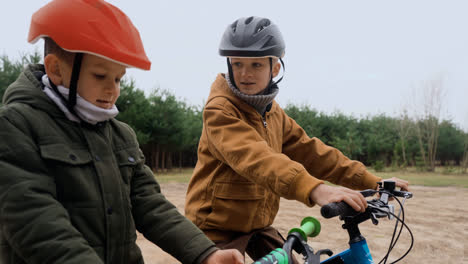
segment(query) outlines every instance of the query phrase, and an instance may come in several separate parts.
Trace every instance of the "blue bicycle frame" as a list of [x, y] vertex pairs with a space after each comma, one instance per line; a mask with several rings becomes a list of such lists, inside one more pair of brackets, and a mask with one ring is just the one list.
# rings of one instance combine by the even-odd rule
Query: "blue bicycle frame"
[[[359, 216], [345, 219], [345, 223], [343, 226], [348, 232], [350, 239], [350, 248], [338, 254], [331, 256], [332, 252], [327, 249], [318, 251], [314, 253], [312, 248], [307, 245], [307, 237], [313, 237], [319, 234], [321, 228], [319, 222], [315, 218], [309, 217], [304, 218], [300, 228], [294, 228], [290, 231], [286, 242], [282, 249], [278, 248], [262, 259], [254, 263], [257, 264], [284, 263], [286, 264], [293, 263], [290, 252], [292, 252], [293, 248], [298, 252], [302, 251], [302, 252], [309, 257], [306, 263], [335, 264], [374, 264], [372, 257], [365, 238], [361, 235], [358, 224], [368, 219], [370, 213], [364, 213]], [[320, 256], [325, 254], [332, 257], [320, 262]]]
[[360, 241], [350, 244], [350, 248], [325, 260], [319, 263], [324, 264], [345, 263], [345, 264], [349, 263], [358, 264], [375, 264], [370, 253], [366, 240], [365, 239]]
[[[349, 264], [374, 264], [369, 248], [365, 239], [361, 234], [358, 225], [363, 222], [371, 219], [374, 224], [378, 223], [377, 218], [387, 217], [387, 214], [373, 211], [369, 205], [365, 212], [352, 216], [344, 216], [341, 218], [344, 222], [343, 228], [347, 230], [349, 237], [349, 242], [350, 248], [323, 261], [319, 264], [336, 264], [340, 263]], [[383, 194], [377, 202], [369, 201], [367, 202], [378, 204], [382, 201], [385, 206], [388, 202], [388, 194]], [[349, 210], [349, 206], [341, 202], [341, 206], [333, 206], [336, 210], [340, 207], [344, 211]], [[364, 193], [364, 197], [369, 194]], [[322, 209], [328, 209], [327, 207]]]
[[[365, 239], [361, 234], [358, 225], [364, 221], [371, 220], [373, 224], [378, 225], [378, 218], [389, 217], [387, 218], [396, 217], [408, 230], [413, 240], [412, 233], [404, 223], [404, 212], [403, 215], [403, 222], [399, 217], [394, 215], [394, 206], [388, 204], [389, 193], [395, 198], [398, 197], [411, 198], [413, 193], [395, 190], [395, 182], [391, 181], [387, 181], [383, 183], [379, 183], [380, 187], [379, 189], [380, 199], [367, 200], [368, 206], [364, 212], [359, 213], [353, 210], [350, 206], [343, 202], [326, 204], [321, 209], [321, 214], [326, 218], [338, 216], [345, 222], [342, 226], [347, 232], [349, 236], [349, 249], [335, 255], [328, 249], [317, 250], [316, 253], [307, 243], [307, 237], [313, 237], [319, 234], [321, 229], [320, 224], [317, 220], [311, 217], [306, 217], [302, 222], [300, 228], [293, 228], [289, 233], [286, 241], [283, 247], [275, 250], [261, 259], [255, 262], [255, 264], [270, 264], [274, 263], [283, 264], [295, 263], [291, 254], [293, 250], [302, 255], [308, 264], [374, 264], [369, 248]], [[360, 192], [365, 198], [374, 194], [378, 191], [372, 190], [365, 190]], [[320, 261], [321, 255], [327, 255], [330, 257], [323, 261]], [[401, 260], [411, 249], [412, 245], [407, 252], [398, 260]], [[386, 260], [391, 250], [391, 247], [384, 258]], [[400, 202], [401, 209], [403, 212], [403, 206]], [[395, 235], [394, 231], [392, 242]]]

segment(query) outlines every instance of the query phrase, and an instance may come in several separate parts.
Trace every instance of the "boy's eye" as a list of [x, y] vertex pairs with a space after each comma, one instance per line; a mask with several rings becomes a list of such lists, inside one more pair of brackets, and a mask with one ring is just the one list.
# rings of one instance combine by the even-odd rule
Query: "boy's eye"
[[240, 67], [241, 65], [241, 63], [239, 62], [235, 62], [231, 64], [235, 67]]
[[101, 80], [106, 78], [106, 76], [102, 74], [94, 74], [95, 78]]
[[253, 63], [253, 67], [258, 68], [262, 67], [262, 64], [260, 63]]

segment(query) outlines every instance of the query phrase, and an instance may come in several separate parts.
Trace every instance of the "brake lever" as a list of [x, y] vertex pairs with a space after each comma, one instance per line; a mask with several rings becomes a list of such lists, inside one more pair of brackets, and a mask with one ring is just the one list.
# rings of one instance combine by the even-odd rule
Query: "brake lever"
[[374, 225], [378, 225], [379, 222], [375, 213], [371, 213], [371, 220]]
[[[375, 201], [378, 202], [380, 204], [382, 205], [378, 206], [377, 206], [373, 204], [368, 204], [369, 207], [373, 209], [371, 212], [372, 217], [375, 218], [379, 218], [388, 217], [389, 221], [393, 219], [394, 211], [394, 206], [391, 204], [381, 204], [383, 202], [381, 201]], [[373, 221], [375, 220], [371, 221], [375, 224], [379, 222], [377, 221]]]
[[414, 195], [410, 192], [404, 191], [395, 191], [393, 192], [395, 196], [402, 197], [406, 199], [412, 198], [413, 196]]
[[371, 189], [367, 189], [359, 192], [365, 197], [369, 197], [372, 196], [379, 191]]
[[315, 253], [314, 254], [313, 248], [309, 246], [306, 242], [302, 241], [301, 242], [303, 246], [303, 250], [306, 251], [302, 253], [304, 259], [306, 264], [320, 264], [320, 256], [323, 255], [328, 255], [329, 257], [333, 255], [333, 252], [329, 249], [325, 249], [319, 250]]

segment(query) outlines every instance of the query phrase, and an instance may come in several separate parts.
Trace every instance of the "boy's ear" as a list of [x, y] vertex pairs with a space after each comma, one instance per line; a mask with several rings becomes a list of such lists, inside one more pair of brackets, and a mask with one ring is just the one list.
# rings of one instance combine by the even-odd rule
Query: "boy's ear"
[[273, 78], [277, 77], [278, 73], [279, 74], [281, 68], [281, 64], [282, 63], [278, 62], [273, 66], [272, 70]]
[[61, 62], [59, 58], [54, 54], [48, 54], [44, 59], [44, 63], [46, 74], [47, 74], [49, 79], [56, 85], [63, 85], [63, 75], [64, 75], [61, 68]]

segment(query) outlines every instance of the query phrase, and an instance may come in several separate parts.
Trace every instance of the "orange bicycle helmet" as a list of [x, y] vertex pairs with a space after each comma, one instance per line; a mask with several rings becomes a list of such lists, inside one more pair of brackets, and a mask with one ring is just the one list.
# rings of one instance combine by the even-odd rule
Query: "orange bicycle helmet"
[[147, 57], [138, 31], [127, 16], [118, 8], [102, 0], [53, 0], [34, 13], [32, 17], [28, 38], [28, 42], [34, 43], [39, 39], [43, 37], [51, 37], [62, 49], [72, 52], [94, 54], [127, 66], [134, 67], [146, 70], [150, 69], [151, 63]]
[[63, 49], [75, 53], [69, 90], [68, 98], [64, 98], [59, 92], [55, 84], [50, 82], [53, 89], [66, 104], [69, 110], [79, 118], [74, 109], [76, 104], [78, 79], [80, 74], [82, 58], [84, 53], [93, 54], [126, 66], [149, 70], [152, 64], [147, 57], [138, 31], [126, 15], [116, 7], [102, 0], [53, 0], [33, 14], [28, 37], [28, 42], [33, 43], [43, 37], [49, 37]]

